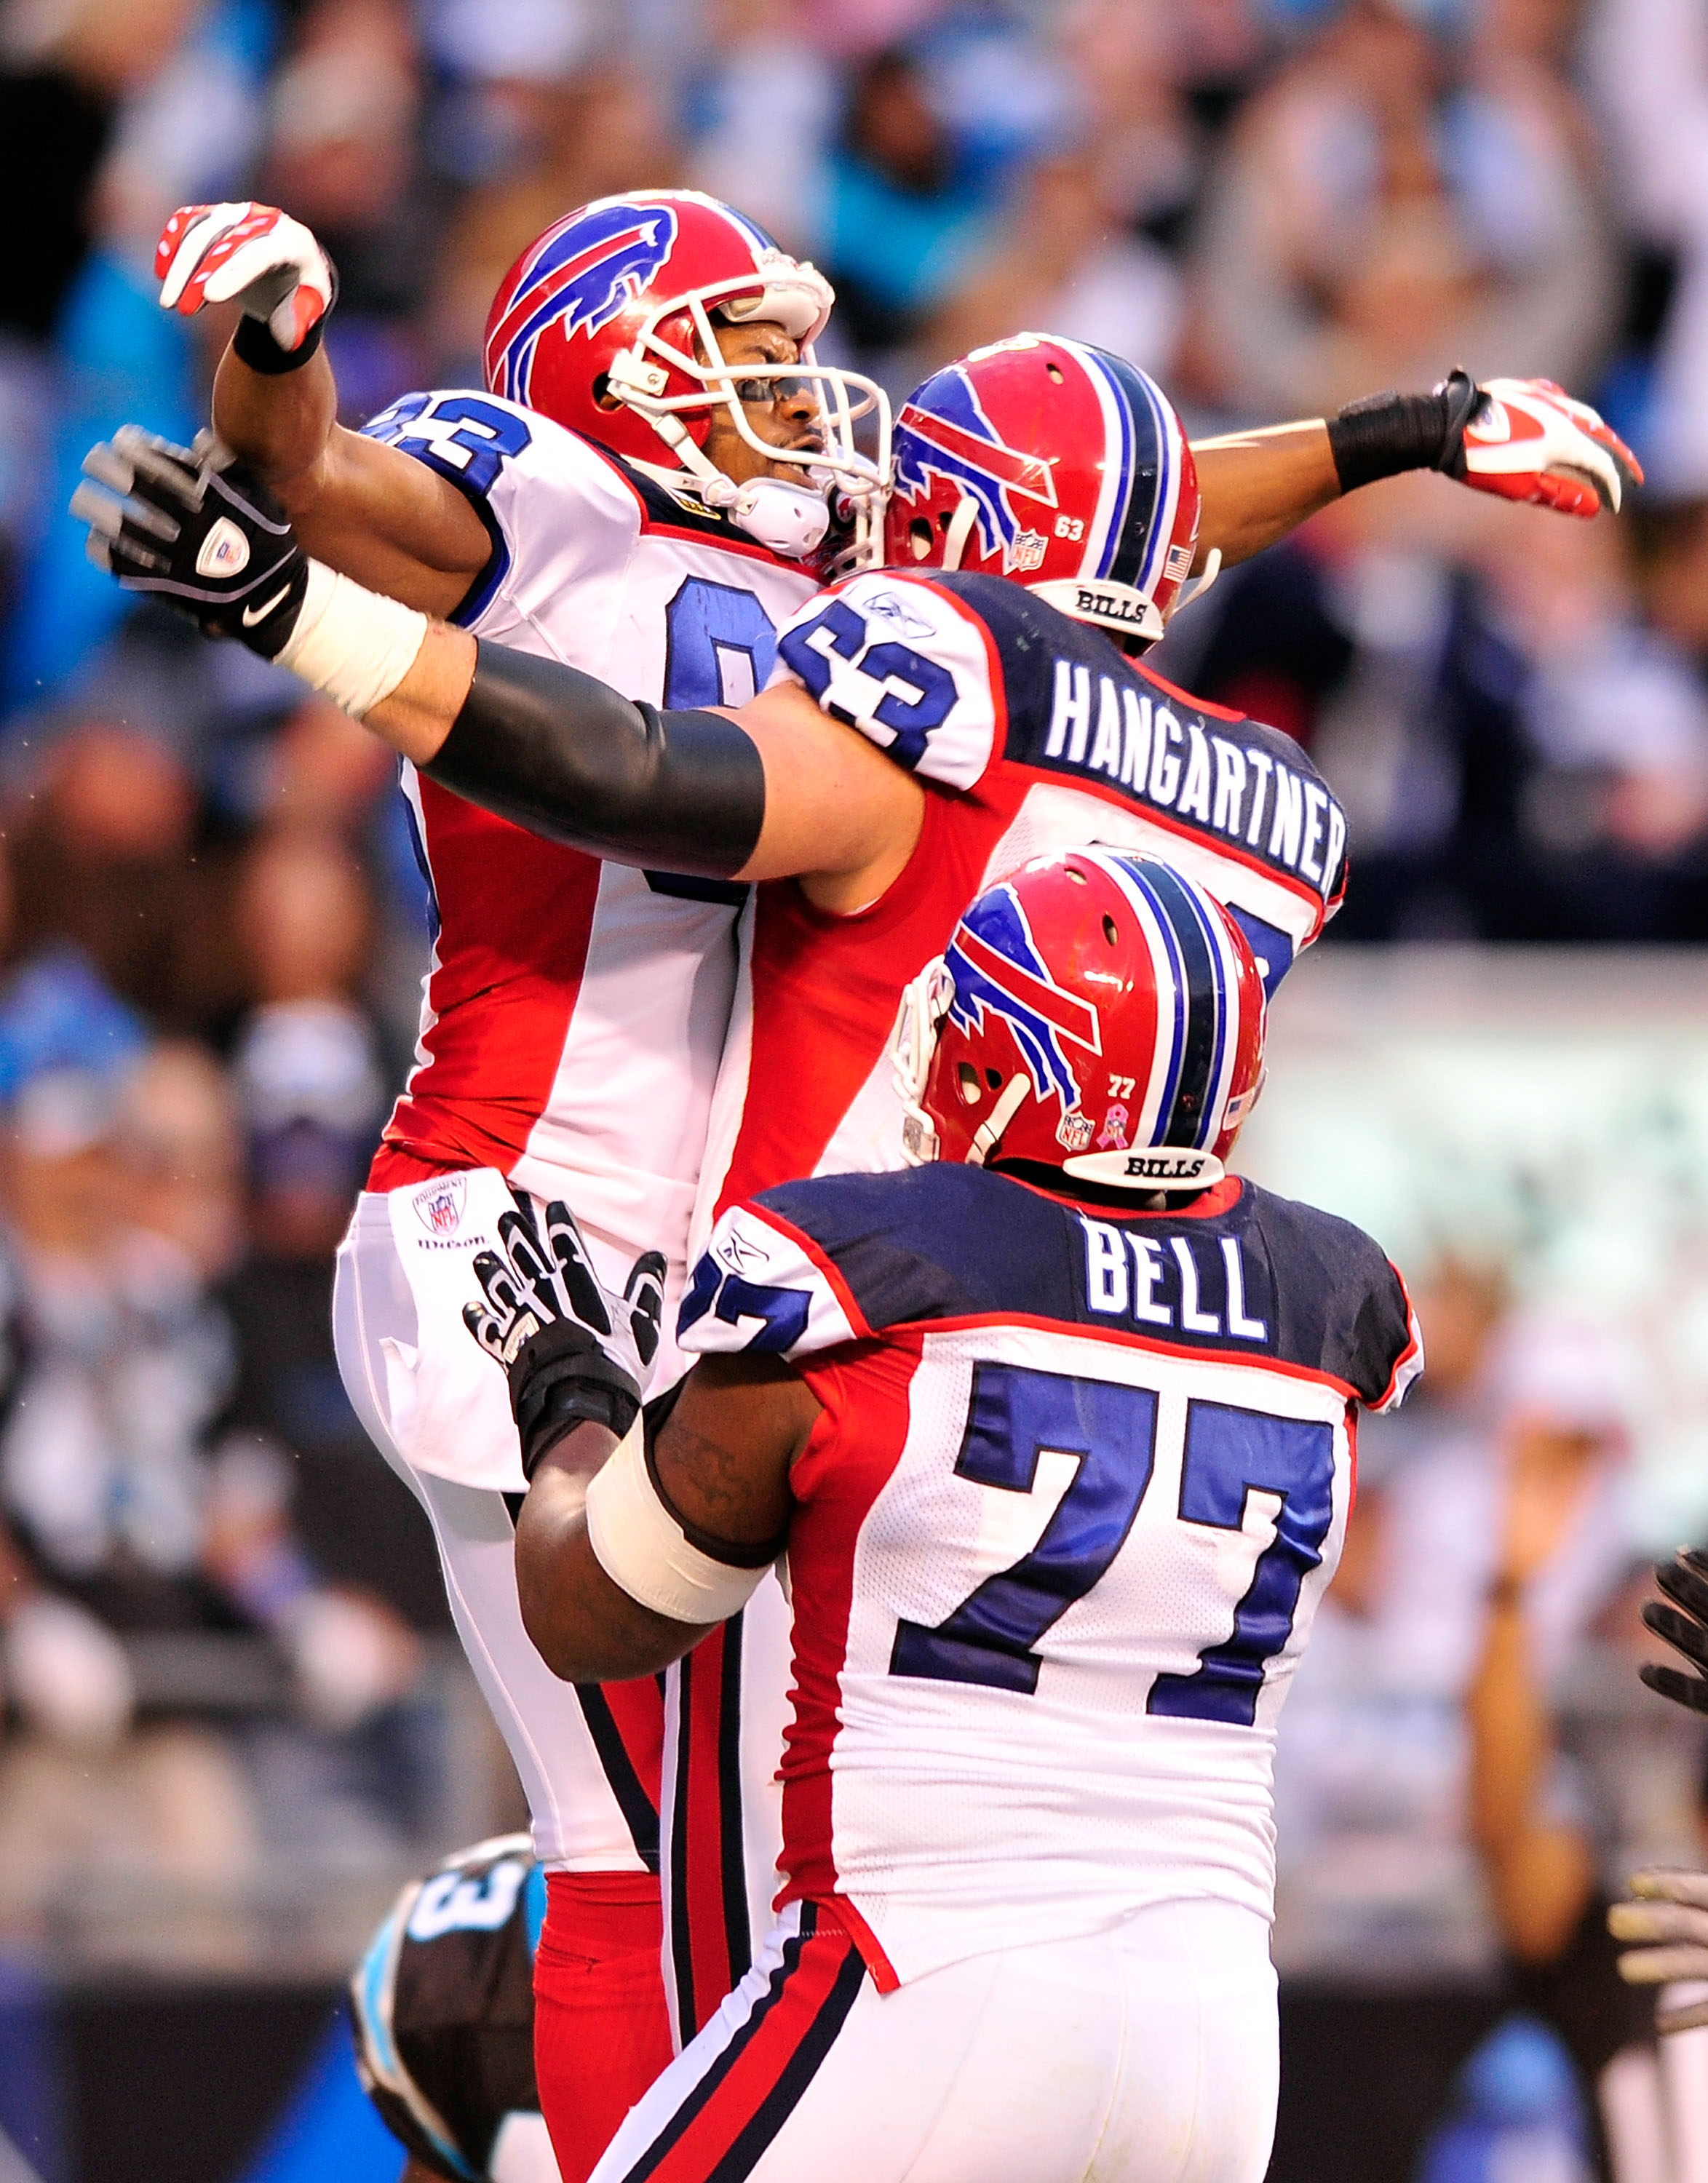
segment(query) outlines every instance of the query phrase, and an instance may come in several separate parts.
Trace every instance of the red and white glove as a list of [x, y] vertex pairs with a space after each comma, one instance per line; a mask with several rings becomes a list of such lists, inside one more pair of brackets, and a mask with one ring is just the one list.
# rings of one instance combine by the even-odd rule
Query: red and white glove
[[1463, 428], [1461, 469], [1453, 466], [1465, 484], [1518, 502], [1538, 503], [1579, 517], [1593, 518], [1605, 508], [1619, 512], [1624, 484], [1641, 485], [1644, 473], [1633, 453], [1589, 406], [1575, 400], [1551, 380], [1495, 378], [1481, 384], [1482, 397]]
[[162, 233], [154, 260], [162, 308], [191, 316], [206, 303], [237, 301], [247, 316], [264, 323], [281, 353], [298, 353], [329, 311], [337, 292], [331, 264], [309, 228], [275, 207], [249, 202], [188, 206], [175, 211]]

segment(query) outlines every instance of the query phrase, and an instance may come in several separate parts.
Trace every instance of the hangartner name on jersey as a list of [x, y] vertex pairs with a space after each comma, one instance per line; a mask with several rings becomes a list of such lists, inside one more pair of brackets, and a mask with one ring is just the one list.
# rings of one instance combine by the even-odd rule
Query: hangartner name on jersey
[[1151, 804], [1199, 825], [1301, 878], [1327, 901], [1334, 895], [1346, 845], [1347, 828], [1341, 808], [1313, 772], [1288, 765], [1258, 740], [1266, 731], [1243, 719], [1215, 727], [1205, 715], [1144, 687], [1141, 675], [1093, 675], [1089, 665], [1057, 657], [1044, 761], [1099, 775]]

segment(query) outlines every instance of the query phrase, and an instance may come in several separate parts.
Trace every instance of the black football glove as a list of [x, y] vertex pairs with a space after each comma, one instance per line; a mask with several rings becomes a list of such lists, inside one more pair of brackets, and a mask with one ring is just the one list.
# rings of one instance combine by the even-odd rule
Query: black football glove
[[1644, 1684], [1659, 1693], [1693, 1710], [1708, 1714], [1708, 1553], [1686, 1547], [1655, 1567], [1655, 1579], [1666, 1600], [1645, 1603], [1641, 1614], [1645, 1625], [1689, 1660], [1695, 1672], [1689, 1673], [1657, 1664], [1643, 1664], [1638, 1671]]
[[464, 1307], [464, 1323], [480, 1346], [506, 1369], [526, 1475], [531, 1480], [538, 1462], [576, 1423], [592, 1420], [626, 1436], [641, 1405], [642, 1387], [659, 1346], [665, 1261], [658, 1251], [645, 1253], [633, 1264], [621, 1298], [610, 1295], [600, 1281], [573, 1217], [560, 1200], [547, 1205], [543, 1237], [528, 1202], [518, 1197], [516, 1212], [502, 1214], [498, 1225], [502, 1252], [482, 1251], [472, 1263], [486, 1302]]
[[82, 465], [88, 479], [73, 495], [70, 512], [89, 526], [88, 556], [132, 591], [154, 594], [189, 615], [208, 634], [232, 636], [265, 658], [275, 658], [295, 627], [306, 590], [309, 565], [286, 515], [249, 470], [221, 452], [209, 433], [187, 450], [128, 424], [90, 451]]

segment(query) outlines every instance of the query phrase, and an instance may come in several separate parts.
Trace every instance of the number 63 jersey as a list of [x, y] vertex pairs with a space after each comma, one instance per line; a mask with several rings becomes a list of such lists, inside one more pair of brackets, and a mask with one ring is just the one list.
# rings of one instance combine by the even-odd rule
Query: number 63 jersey
[[682, 1346], [704, 1354], [754, 1349], [792, 1360], [823, 1412], [792, 1475], [795, 1689], [783, 1770], [784, 1896], [835, 1905], [883, 1987], [976, 1953], [1097, 1930], [1156, 1901], [1210, 1897], [1272, 1914], [1271, 1761], [1276, 1717], [1339, 1553], [1352, 1498], [1356, 1409], [1394, 1404], [1421, 1367], [1421, 1343], [1402, 1280], [1375, 1242], [1349, 1224], [1232, 1177], [1182, 1212], [1113, 1213], [1073, 1205], [1003, 1176], [960, 1165], [790, 1184], [725, 1214], [697, 1268], [683, 1313]]
[[[888, 569], [857, 575], [808, 603], [781, 633], [775, 680], [796, 680], [821, 708], [868, 739], [926, 787], [921, 832], [908, 864], [878, 900], [849, 916], [818, 910], [792, 880], [758, 888], [752, 947], [717, 1089], [696, 1233], [709, 1228], [710, 1214], [787, 1178], [899, 1165], [902, 1119], [887, 1047], [903, 988], [948, 942], [970, 901], [1031, 858], [1086, 843], [1137, 850], [1177, 866], [1228, 908], [1246, 934], [1270, 994], [1338, 905], [1345, 880], [1345, 817], [1305, 753], [1277, 730], [1192, 698], [1119, 652], [1105, 633], [1066, 617], [1014, 582], [993, 576]], [[1131, 1087], [1111, 1080], [1087, 1097], [1104, 1148], [1126, 1147]]]

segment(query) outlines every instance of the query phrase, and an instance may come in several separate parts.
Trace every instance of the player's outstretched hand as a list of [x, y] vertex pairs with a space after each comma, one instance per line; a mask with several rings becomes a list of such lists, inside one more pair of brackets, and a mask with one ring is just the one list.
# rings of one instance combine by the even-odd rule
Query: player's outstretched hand
[[[1608, 1930], [1617, 1941], [1644, 1944], [1625, 1948], [1619, 1959], [1620, 1975], [1630, 1984], [1661, 1985], [1708, 1980], [1708, 1874], [1679, 1869], [1648, 1869], [1634, 1874], [1629, 1885], [1633, 1899], [1614, 1905], [1608, 1910]], [[1656, 2009], [1656, 2027], [1664, 2034], [1708, 2023], [1708, 1999], [1670, 2005], [1664, 2002]]]
[[1594, 410], [1549, 380], [1494, 378], [1477, 386], [1456, 448], [1443, 468], [1473, 489], [1587, 518], [1621, 508], [1623, 487], [1643, 483], [1643, 471], [1634, 454]]
[[248, 202], [193, 205], [175, 210], [167, 223], [157, 247], [155, 266], [162, 307], [190, 316], [209, 303], [238, 302], [247, 316], [264, 324], [281, 353], [302, 357], [304, 343], [327, 314], [336, 297], [336, 277], [330, 261], [309, 229], [273, 206]]
[[657, 1251], [643, 1253], [632, 1266], [620, 1298], [604, 1287], [572, 1214], [560, 1200], [545, 1208], [543, 1234], [529, 1203], [519, 1196], [516, 1210], [499, 1217], [499, 1250], [478, 1253], [472, 1264], [484, 1300], [465, 1307], [463, 1318], [473, 1338], [507, 1371], [526, 1474], [571, 1424], [592, 1418], [622, 1436], [632, 1423], [659, 1345], [665, 1261]]
[[1682, 1548], [1668, 1561], [1656, 1565], [1655, 1579], [1666, 1600], [1645, 1603], [1642, 1611], [1644, 1625], [1691, 1663], [1691, 1673], [1655, 1663], [1644, 1663], [1638, 1671], [1644, 1683], [1661, 1694], [1697, 1712], [1708, 1714], [1708, 1554], [1698, 1549]]
[[89, 525], [88, 555], [131, 590], [155, 594], [191, 616], [207, 633], [233, 636], [264, 658], [275, 658], [295, 628], [308, 585], [309, 564], [286, 515], [249, 472], [223, 453], [206, 432], [188, 450], [128, 424], [90, 451], [82, 466], [89, 480], [79, 486], [70, 505], [72, 514]]

